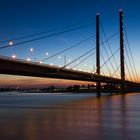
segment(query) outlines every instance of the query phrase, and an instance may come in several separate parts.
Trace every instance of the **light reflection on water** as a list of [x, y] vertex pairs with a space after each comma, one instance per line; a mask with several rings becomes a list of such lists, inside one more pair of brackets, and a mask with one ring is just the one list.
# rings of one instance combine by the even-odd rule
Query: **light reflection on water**
[[80, 94], [66, 95], [62, 94], [58, 95], [42, 94], [43, 95], [36, 94], [37, 96], [31, 94], [28, 96], [27, 94], [20, 96], [16, 93], [17, 94], [13, 96], [7, 95], [0, 95], [0, 140], [16, 140], [14, 139], [23, 140], [113, 140], [140, 140], [140, 94], [128, 94], [124, 96], [120, 95], [106, 96], [99, 98], [94, 97], [94, 95], [90, 94]]

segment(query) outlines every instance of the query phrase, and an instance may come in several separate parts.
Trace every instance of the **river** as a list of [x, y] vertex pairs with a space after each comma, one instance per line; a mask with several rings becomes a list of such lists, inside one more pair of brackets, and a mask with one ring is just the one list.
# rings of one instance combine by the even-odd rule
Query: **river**
[[140, 93], [134, 93], [123, 95], [117, 95], [109, 96], [105, 94], [100, 98], [95, 97], [95, 94], [62, 94], [40, 93], [28, 93], [8, 92], [0, 93], [0, 140], [140, 140]]

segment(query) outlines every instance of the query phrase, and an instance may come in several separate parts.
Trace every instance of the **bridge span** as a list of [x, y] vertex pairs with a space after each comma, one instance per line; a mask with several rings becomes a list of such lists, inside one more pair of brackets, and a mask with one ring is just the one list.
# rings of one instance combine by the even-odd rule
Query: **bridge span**
[[[17, 75], [24, 76], [40, 77], [51, 78], [61, 79], [74, 80], [86, 81], [93, 82], [109, 83], [116, 84], [120, 85], [122, 80], [117, 78], [110, 77], [102, 75], [93, 74], [93, 73], [86, 72], [75, 70], [64, 68], [63, 68], [56, 66], [52, 66], [45, 64], [41, 64], [38, 62], [31, 62], [25, 61], [18, 59], [14, 59], [6, 57], [2, 57], [1, 55], [0, 60], [0, 65], [1, 63], [0, 69], [0, 73], [3, 74]], [[132, 85], [131, 86], [135, 85], [136, 86], [140, 86], [140, 84], [138, 83], [126, 80], [125, 82], [126, 86]]]
[[[0, 56], [0, 74], [7, 74], [25, 76], [39, 77], [50, 78], [62, 79], [73, 80], [87, 81], [92, 82], [96, 82], [97, 96], [100, 96], [101, 88], [101, 83], [105, 83], [109, 85], [111, 88], [113, 84], [114, 85], [117, 86], [120, 92], [123, 93], [131, 91], [135, 91], [140, 90], [140, 83], [135, 82], [137, 81], [132, 81], [126, 80], [125, 66], [125, 62], [124, 49], [125, 51], [124, 35], [123, 18], [123, 13], [121, 9], [119, 12], [119, 26], [120, 31], [119, 29], [120, 36], [119, 34], [120, 42], [120, 48], [110, 57], [108, 59], [104, 64], [106, 64], [117, 51], [120, 50], [120, 64], [118, 68], [117, 67], [117, 71], [120, 66], [120, 80], [119, 78], [115, 78], [112, 76], [107, 76], [101, 75], [101, 70], [102, 66], [100, 64], [100, 55], [101, 57], [100, 48], [100, 44], [101, 46], [100, 39], [100, 22], [99, 18], [100, 16], [99, 12], [96, 16], [96, 73], [92, 73], [75, 70], [66, 68], [67, 64], [63, 67], [53, 66], [45, 64], [42, 64], [38, 62], [28, 62], [23, 60], [7, 57]], [[4, 46], [6, 47], [1, 47], [1, 49], [9, 47], [10, 46]]]

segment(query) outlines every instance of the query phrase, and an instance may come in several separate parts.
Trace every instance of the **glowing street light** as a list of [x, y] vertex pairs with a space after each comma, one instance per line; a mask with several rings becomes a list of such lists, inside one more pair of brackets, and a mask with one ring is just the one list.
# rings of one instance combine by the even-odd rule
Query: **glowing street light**
[[29, 58], [27, 58], [27, 61], [31, 61], [31, 59]]
[[16, 57], [16, 55], [13, 54], [12, 57], [14, 60]]
[[38, 63], [42, 64], [44, 62], [41, 61]]
[[14, 44], [13, 41], [10, 41], [8, 44], [11, 46]]
[[[36, 58], [34, 51], [34, 48], [30, 48], [29, 50], [32, 54], [32, 57], [34, 60], [36, 64]], [[35, 58], [33, 58], [34, 56]]]
[[58, 59], [61, 59], [63, 57], [59, 56], [58, 55]]
[[30, 51], [33, 52], [35, 50], [32, 48], [30, 48]]
[[49, 54], [47, 51], [45, 55], [48, 56]]

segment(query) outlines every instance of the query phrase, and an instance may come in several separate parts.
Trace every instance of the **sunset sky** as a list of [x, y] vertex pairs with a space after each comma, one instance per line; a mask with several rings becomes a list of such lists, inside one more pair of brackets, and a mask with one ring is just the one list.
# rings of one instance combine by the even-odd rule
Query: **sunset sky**
[[[14, 56], [19, 59], [29, 60], [58, 66], [64, 66], [66, 57], [66, 63], [68, 63], [75, 59], [87, 51], [95, 47], [95, 21], [96, 13], [100, 13], [100, 18], [102, 26], [105, 32], [107, 37], [111, 36], [115, 33], [119, 31], [119, 17], [118, 13], [119, 9], [123, 9], [124, 15], [124, 25], [128, 38], [134, 59], [137, 71], [139, 77], [140, 65], [139, 66], [140, 58], [140, 54], [139, 56], [140, 48], [139, 46], [140, 42], [139, 36], [140, 30], [140, 1], [136, 0], [0, 0], [0, 47], [7, 46], [10, 42], [14, 43], [9, 47], [4, 49], [0, 49], [0, 55], [10, 57]], [[37, 78], [16, 76], [6, 75], [0, 75], [0, 86], [10, 85], [15, 86], [44, 86], [54, 84], [64, 85], [69, 84], [74, 84], [74, 81], [69, 81], [55, 80], [43, 78]], [[64, 28], [63, 30], [67, 30], [72, 25], [76, 24], [80, 26], [84, 25], [94, 23], [87, 27], [46, 38], [26, 43], [20, 45], [14, 46], [14, 44], [37, 38], [53, 34], [62, 30], [54, 30], [54, 31], [26, 38], [14, 40], [14, 38], [17, 38], [44, 32], [58, 28]], [[91, 72], [95, 70], [95, 53], [85, 61], [74, 69]], [[61, 51], [78, 43], [90, 37], [94, 36], [82, 44], [54, 57], [42, 62], [42, 60], [51, 56], [56, 53]], [[119, 33], [114, 38], [109, 41], [111, 49], [114, 53], [119, 47]], [[105, 60], [107, 60], [107, 57], [103, 48], [101, 45], [101, 52]], [[119, 51], [115, 56], [118, 67], [120, 62], [119, 57]], [[102, 69], [106, 75], [109, 75], [105, 66]], [[101, 29], [101, 38], [104, 42], [105, 38]], [[82, 59], [69, 66], [72, 67], [79, 63]], [[108, 67], [110, 68], [112, 73], [114, 73], [109, 62]], [[117, 68], [113, 60], [111, 60], [114, 65], [115, 69]], [[103, 59], [101, 59], [101, 66], [103, 63]], [[126, 70], [126, 74], [128, 75], [128, 70]], [[104, 47], [108, 47], [106, 43]], [[127, 57], [125, 61], [128, 61]], [[111, 55], [109, 51], [109, 55]], [[83, 82], [80, 84], [84, 84]]]

